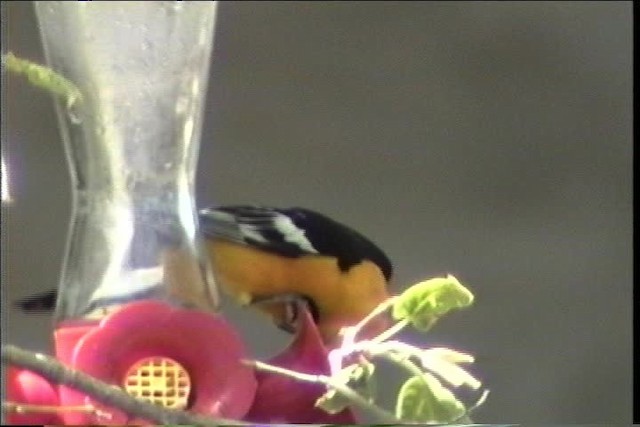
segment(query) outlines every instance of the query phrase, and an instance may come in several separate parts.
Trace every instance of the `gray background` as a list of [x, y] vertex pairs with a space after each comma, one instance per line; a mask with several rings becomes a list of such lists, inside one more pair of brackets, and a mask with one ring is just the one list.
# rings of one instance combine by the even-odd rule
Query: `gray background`
[[[245, 2], [220, 4], [197, 184], [198, 205], [253, 202], [280, 206], [299, 205], [317, 209], [361, 230], [384, 248], [396, 264], [395, 290], [444, 272], [454, 273], [477, 294], [475, 307], [453, 314], [438, 325], [428, 342], [450, 345], [477, 355], [476, 370], [493, 392], [474, 418], [480, 422], [631, 423], [632, 183], [632, 17], [631, 2], [417, 2], [259, 3]], [[70, 206], [66, 164], [50, 98], [11, 77], [3, 85], [3, 151], [9, 160], [15, 203], [2, 209], [2, 302], [3, 339], [33, 349], [48, 349], [50, 318], [43, 316], [27, 317], [8, 308], [7, 301], [57, 284]], [[31, 2], [2, 2], [3, 48], [39, 62], [43, 58]], [[268, 336], [262, 327], [251, 339], [257, 355], [268, 355], [287, 339], [276, 332]], [[247, 334], [255, 330], [252, 315], [233, 315]]]

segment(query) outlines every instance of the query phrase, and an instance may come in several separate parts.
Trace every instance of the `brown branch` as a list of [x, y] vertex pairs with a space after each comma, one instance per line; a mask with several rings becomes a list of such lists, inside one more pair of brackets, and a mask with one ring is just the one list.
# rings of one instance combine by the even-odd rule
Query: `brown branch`
[[299, 381], [321, 384], [333, 389], [338, 393], [347, 399], [355, 406], [373, 415], [380, 421], [389, 424], [396, 424], [402, 422], [392, 414], [380, 407], [370, 402], [348, 386], [333, 378], [325, 375], [308, 374], [295, 371], [254, 360], [245, 360], [242, 362], [257, 369], [293, 378]]
[[89, 395], [107, 406], [119, 409], [128, 414], [148, 420], [158, 424], [186, 424], [213, 427], [220, 425], [249, 425], [243, 422], [230, 420], [209, 418], [183, 411], [166, 408], [135, 398], [116, 386], [107, 384], [92, 377], [78, 370], [70, 369], [52, 357], [42, 354], [34, 353], [24, 350], [12, 345], [2, 345], [1, 363], [14, 365], [37, 373], [49, 381], [76, 389]]

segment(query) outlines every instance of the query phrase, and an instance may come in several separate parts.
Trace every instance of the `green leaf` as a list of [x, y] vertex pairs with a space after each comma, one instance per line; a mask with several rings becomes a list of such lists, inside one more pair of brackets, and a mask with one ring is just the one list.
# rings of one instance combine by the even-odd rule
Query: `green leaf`
[[426, 373], [421, 376], [415, 376], [406, 381], [401, 388], [399, 392], [396, 407], [396, 417], [405, 422], [434, 423], [447, 423], [457, 419], [465, 414], [465, 406], [431, 374]]
[[447, 275], [447, 277], [430, 279], [419, 283], [411, 287], [397, 297], [393, 307], [392, 315], [397, 321], [406, 319], [417, 329], [426, 331], [434, 324], [437, 319], [453, 309], [467, 307], [474, 301], [474, 295], [452, 275]]
[[11, 51], [2, 55], [2, 67], [9, 71], [19, 75], [24, 75], [33, 86], [44, 89], [57, 96], [62, 97], [66, 102], [68, 108], [77, 101], [82, 101], [82, 94], [76, 85], [50, 68], [15, 56]]
[[[345, 384], [370, 402], [373, 402], [375, 398], [375, 380], [374, 376], [375, 370], [375, 365], [367, 361], [360, 362], [362, 363], [350, 365], [344, 368], [333, 377], [334, 380]], [[330, 389], [316, 401], [315, 406], [324, 410], [330, 414], [334, 414], [341, 411], [351, 404], [350, 400], [338, 392], [334, 389]]]

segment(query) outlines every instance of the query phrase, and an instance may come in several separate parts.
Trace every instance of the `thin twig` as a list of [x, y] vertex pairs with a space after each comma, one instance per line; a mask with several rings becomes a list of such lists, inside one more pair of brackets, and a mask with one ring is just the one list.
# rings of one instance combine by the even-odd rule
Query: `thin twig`
[[[394, 363], [407, 371], [411, 374], [419, 377], [424, 379], [425, 372], [418, 366], [406, 356], [401, 355], [396, 352], [392, 351], [385, 352], [381, 352], [376, 354], [376, 356], [386, 359]], [[428, 383], [424, 382], [428, 385]]]
[[37, 373], [49, 381], [76, 389], [89, 395], [107, 406], [119, 409], [130, 415], [142, 418], [160, 424], [186, 424], [215, 427], [222, 424], [227, 425], [249, 425], [239, 421], [214, 419], [186, 412], [166, 408], [134, 398], [119, 387], [102, 382], [80, 371], [68, 368], [55, 359], [47, 355], [29, 352], [12, 345], [3, 345], [1, 355], [2, 363], [14, 365]]
[[[329, 358], [329, 362], [332, 374], [334, 374], [342, 369], [342, 364], [344, 359], [355, 352], [362, 347], [364, 343], [370, 341], [356, 341], [357, 334], [372, 320], [386, 311], [391, 308], [397, 299], [397, 296], [392, 296], [378, 305], [366, 316], [353, 326], [346, 327], [341, 330], [342, 340], [341, 345], [330, 352]], [[402, 322], [398, 322], [404, 324], [400, 325], [397, 323], [371, 340], [371, 341], [380, 342], [392, 336], [406, 325]]]
[[355, 325], [348, 327], [344, 328], [343, 335], [342, 346], [345, 347], [351, 346], [355, 341], [357, 334], [372, 320], [379, 315], [383, 313], [391, 307], [392, 307], [397, 297], [393, 296], [384, 301], [374, 308], [374, 310], [372, 311]]
[[243, 363], [245, 363], [257, 369], [282, 375], [290, 377], [304, 382], [319, 383], [331, 388], [349, 400], [356, 406], [363, 410], [368, 412], [377, 417], [381, 422], [388, 423], [399, 423], [401, 421], [391, 413], [368, 401], [355, 391], [341, 382], [336, 381], [331, 377], [324, 375], [320, 375], [306, 374], [258, 361], [248, 360]]
[[485, 389], [482, 394], [476, 403], [467, 409], [464, 414], [463, 414], [458, 418], [452, 421], [452, 423], [460, 423], [469, 424], [473, 423], [470, 417], [471, 412], [474, 411], [484, 403], [491, 390]]
[[91, 405], [60, 406], [27, 404], [15, 402], [2, 402], [2, 408], [3, 412], [24, 414], [29, 413], [48, 413], [46, 414], [54, 413], [77, 412], [93, 414], [97, 413], [97, 409]]
[[404, 319], [394, 324], [394, 325], [385, 331], [384, 331], [377, 336], [371, 339], [371, 341], [376, 343], [380, 343], [389, 339], [406, 327], [410, 323], [408, 319]]
[[371, 312], [359, 322], [354, 327], [358, 330], [362, 329], [364, 326], [374, 318], [381, 314], [388, 309], [394, 304], [397, 299], [397, 296], [392, 296], [380, 304]]

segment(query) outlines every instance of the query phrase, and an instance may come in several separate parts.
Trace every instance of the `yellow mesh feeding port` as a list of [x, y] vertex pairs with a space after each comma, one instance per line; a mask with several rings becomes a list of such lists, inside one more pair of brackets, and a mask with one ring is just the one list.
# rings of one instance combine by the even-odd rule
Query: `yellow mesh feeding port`
[[169, 408], [178, 409], [183, 409], [187, 407], [191, 384], [190, 377], [184, 367], [174, 360], [164, 357], [150, 357], [139, 361], [129, 368], [124, 379], [124, 389], [134, 397]]

